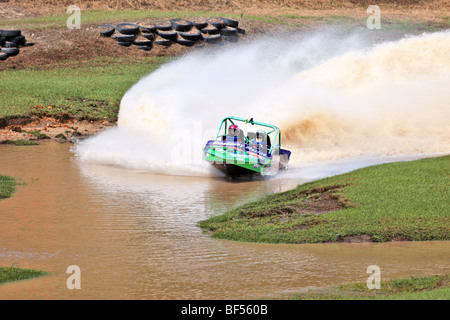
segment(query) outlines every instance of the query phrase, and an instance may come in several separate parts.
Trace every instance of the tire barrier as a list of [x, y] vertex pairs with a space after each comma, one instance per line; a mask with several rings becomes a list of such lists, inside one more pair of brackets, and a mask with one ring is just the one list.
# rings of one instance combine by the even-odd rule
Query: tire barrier
[[9, 30], [4, 30], [0, 29], [0, 61], [4, 61], [11, 57], [17, 56], [20, 52], [20, 48], [25, 47], [33, 46], [35, 44], [27, 41], [25, 37], [19, 29]]
[[211, 44], [226, 43], [233, 43], [238, 42], [240, 37], [245, 35], [245, 29], [240, 28], [237, 20], [227, 18], [218, 17], [208, 19], [202, 22], [193, 22], [183, 19], [158, 20], [151, 25], [142, 25], [138, 23], [120, 23], [115, 26], [107, 24], [98, 26], [99, 36], [112, 38], [119, 46], [126, 47], [136, 46], [139, 50], [149, 51], [156, 46], [169, 47], [174, 44], [176, 44], [187, 47], [191, 47], [200, 42]]

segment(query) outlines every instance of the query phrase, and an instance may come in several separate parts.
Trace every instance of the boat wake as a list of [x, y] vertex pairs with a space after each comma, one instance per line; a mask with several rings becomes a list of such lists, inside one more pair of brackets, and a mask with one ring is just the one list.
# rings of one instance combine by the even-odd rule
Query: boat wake
[[[175, 175], [212, 175], [214, 171], [202, 158], [202, 149], [205, 142], [215, 136], [217, 123], [226, 116], [232, 115], [276, 124], [282, 129], [282, 146], [292, 151], [290, 166], [294, 171], [319, 163], [336, 163], [353, 159], [362, 159], [359, 163], [373, 163], [373, 158], [382, 163], [395, 158], [410, 158], [450, 153], [450, 91], [448, 87], [450, 80], [450, 32], [440, 32], [405, 38], [397, 41], [370, 45], [357, 35], [343, 36], [327, 32], [311, 35], [290, 36], [285, 39], [259, 39], [220, 50], [207, 50], [194, 52], [164, 65], [139, 81], [125, 94], [121, 102], [117, 127], [77, 144], [73, 149], [80, 161], [119, 166], [134, 170]], [[290, 169], [282, 175], [289, 175]]]

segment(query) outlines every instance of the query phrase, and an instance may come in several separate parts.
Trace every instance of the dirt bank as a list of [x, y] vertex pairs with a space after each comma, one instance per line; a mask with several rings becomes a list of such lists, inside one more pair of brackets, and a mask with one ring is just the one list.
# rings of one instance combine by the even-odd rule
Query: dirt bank
[[0, 144], [14, 142], [19, 140], [36, 141], [49, 139], [64, 142], [72, 142], [75, 140], [96, 134], [108, 128], [114, 127], [116, 124], [106, 121], [97, 121], [79, 120], [67, 117], [27, 116], [29, 117], [13, 117], [0, 119]]

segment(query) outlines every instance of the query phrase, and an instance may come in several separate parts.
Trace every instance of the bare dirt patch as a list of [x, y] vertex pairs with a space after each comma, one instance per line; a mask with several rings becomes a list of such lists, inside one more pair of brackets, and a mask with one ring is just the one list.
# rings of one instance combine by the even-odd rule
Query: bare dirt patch
[[97, 121], [79, 120], [75, 118], [66, 116], [57, 117], [37, 116], [24, 117], [2, 118], [0, 122], [0, 143], [7, 143], [11, 141], [26, 140], [34, 140], [34, 141], [46, 139], [56, 140], [62, 142], [69, 142], [81, 138], [97, 134], [102, 131], [117, 125], [108, 121]]

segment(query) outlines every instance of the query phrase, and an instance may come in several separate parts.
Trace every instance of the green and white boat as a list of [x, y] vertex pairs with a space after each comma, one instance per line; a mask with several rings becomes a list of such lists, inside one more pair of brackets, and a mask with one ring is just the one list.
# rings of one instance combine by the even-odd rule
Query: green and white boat
[[203, 150], [203, 159], [207, 161], [230, 177], [235, 177], [251, 175], [274, 175], [280, 170], [286, 169], [291, 153], [290, 151], [281, 148], [281, 131], [276, 125], [269, 124], [246, 119], [230, 116], [222, 120], [217, 134], [214, 140], [208, 140]]

